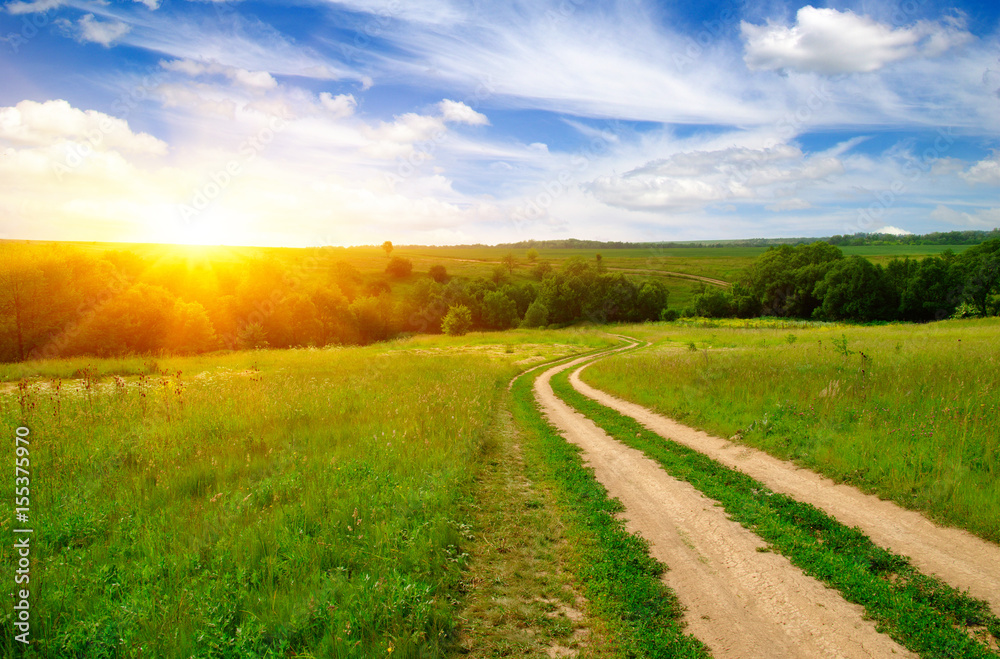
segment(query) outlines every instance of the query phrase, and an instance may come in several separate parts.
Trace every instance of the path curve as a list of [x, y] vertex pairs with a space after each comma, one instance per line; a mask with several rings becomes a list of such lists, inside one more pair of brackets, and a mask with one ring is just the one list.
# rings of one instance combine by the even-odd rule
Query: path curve
[[556, 397], [549, 384], [553, 374], [610, 353], [583, 357], [549, 368], [534, 382], [535, 395], [546, 417], [567, 439], [582, 448], [585, 459], [610, 495], [621, 500], [628, 529], [649, 540], [651, 554], [670, 567], [663, 579], [684, 605], [687, 630], [705, 643], [717, 659], [794, 659], [818, 657], [857, 659], [917, 657], [877, 630], [858, 605], [848, 603], [835, 591], [806, 575], [779, 554], [757, 551], [767, 546], [754, 534], [729, 518], [722, 509], [687, 483], [673, 478], [643, 453], [620, 443]]
[[989, 603], [994, 613], [1000, 615], [1000, 547], [960, 529], [939, 526], [921, 514], [832, 480], [809, 470], [778, 459], [762, 451], [713, 436], [591, 387], [580, 379], [580, 373], [589, 363], [571, 373], [570, 383], [581, 394], [634, 419], [649, 430], [700, 452], [724, 465], [738, 470], [759, 481], [774, 491], [789, 495], [798, 501], [814, 505], [849, 527], [858, 527], [876, 544], [908, 557], [917, 568], [926, 574], [933, 574], [947, 583]]

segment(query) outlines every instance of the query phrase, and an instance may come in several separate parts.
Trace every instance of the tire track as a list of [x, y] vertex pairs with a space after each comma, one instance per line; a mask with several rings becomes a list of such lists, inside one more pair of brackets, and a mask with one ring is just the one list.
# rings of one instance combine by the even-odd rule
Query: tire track
[[987, 602], [995, 614], [1000, 614], [1000, 547], [960, 529], [939, 526], [917, 512], [903, 508], [895, 504], [776, 458], [762, 451], [722, 439], [679, 423], [636, 404], [619, 399], [585, 384], [579, 374], [589, 363], [570, 375], [570, 383], [581, 394], [634, 419], [653, 432], [700, 452], [726, 466], [741, 471], [775, 491], [788, 495], [801, 502], [812, 504], [847, 526], [857, 527], [875, 543], [908, 558], [922, 572], [936, 576], [951, 585]]
[[872, 622], [864, 619], [863, 607], [846, 602], [838, 593], [799, 571], [785, 557], [761, 550], [767, 546], [754, 534], [730, 519], [719, 507], [688, 483], [672, 478], [660, 466], [636, 450], [619, 443], [555, 396], [548, 381], [554, 374], [612, 353], [576, 359], [548, 369], [535, 381], [535, 396], [549, 421], [561, 431], [568, 440], [581, 447], [598, 480], [624, 505], [628, 529], [649, 540], [651, 554], [670, 566], [664, 578], [686, 608], [687, 629], [706, 644], [717, 658], [797, 659], [801, 657], [836, 657], [846, 659], [893, 657], [916, 657], [893, 640], [877, 632]]

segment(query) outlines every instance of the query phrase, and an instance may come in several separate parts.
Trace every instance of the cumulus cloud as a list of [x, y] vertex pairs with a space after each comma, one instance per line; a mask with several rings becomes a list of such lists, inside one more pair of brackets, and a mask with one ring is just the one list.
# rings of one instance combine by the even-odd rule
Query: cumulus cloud
[[342, 118], [350, 116], [354, 113], [357, 103], [355, 97], [351, 94], [343, 94], [335, 96], [328, 92], [322, 92], [320, 95], [320, 105], [335, 118]]
[[478, 112], [464, 103], [445, 99], [437, 105], [444, 121], [448, 122], [461, 123], [472, 125], [489, 125], [489, 120], [485, 115]]
[[98, 21], [93, 14], [86, 14], [78, 21], [78, 37], [79, 41], [96, 43], [109, 47], [128, 33], [132, 28], [124, 22], [114, 20], [108, 21]]
[[899, 236], [906, 235], [913, 235], [912, 232], [904, 229], [889, 225], [886, 225], [877, 230], [877, 233], [879, 233]]
[[657, 209], [682, 207], [726, 200], [751, 200], [790, 196], [799, 185], [843, 173], [844, 167], [840, 159], [824, 154], [807, 156], [798, 148], [788, 145], [779, 145], [771, 148], [733, 147], [721, 150], [677, 153], [665, 159], [653, 161], [620, 175], [599, 177], [589, 185], [590, 191], [604, 203], [628, 209]]
[[18, 146], [50, 146], [67, 142], [86, 142], [98, 150], [112, 149], [146, 155], [164, 155], [167, 151], [167, 144], [149, 134], [133, 132], [125, 121], [94, 110], [83, 111], [72, 107], [66, 100], [54, 100], [41, 103], [25, 100], [14, 106], [0, 108], [0, 140]]
[[222, 75], [244, 88], [253, 91], [264, 91], [273, 89], [277, 87], [277, 81], [267, 71], [252, 71], [236, 67], [224, 65], [214, 62], [197, 61], [188, 59], [180, 59], [160, 62], [161, 67], [169, 71], [178, 72], [194, 78], [207, 75]]
[[971, 40], [972, 36], [957, 19], [948, 19], [943, 22], [920, 21], [912, 26], [895, 28], [849, 11], [807, 6], [798, 9], [795, 25], [789, 26], [774, 24], [756, 25], [743, 21], [740, 26], [746, 49], [744, 60], [749, 68], [755, 70], [786, 70], [832, 74], [873, 72], [892, 62], [917, 56], [934, 57]]
[[960, 174], [966, 181], [972, 184], [1000, 185], [1000, 153], [996, 153], [992, 158], [985, 159], [976, 163], [967, 171]]

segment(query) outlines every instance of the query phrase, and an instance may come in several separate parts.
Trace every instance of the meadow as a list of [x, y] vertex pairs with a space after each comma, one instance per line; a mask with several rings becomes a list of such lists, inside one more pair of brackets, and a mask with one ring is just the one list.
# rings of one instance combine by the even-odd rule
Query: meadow
[[[7, 633], [0, 642], [2, 656], [87, 657], [439, 656], [455, 644], [457, 604], [472, 531], [468, 503], [476, 497], [475, 482], [489, 448], [498, 401], [511, 377], [532, 364], [613, 343], [596, 334], [571, 330], [403, 339], [368, 347], [246, 352], [175, 358], [38, 362], [5, 369], [0, 414], [4, 428], [29, 427], [32, 477], [33, 565], [31, 575], [34, 645], [22, 654]], [[0, 562], [11, 566], [14, 550], [6, 542]], [[3, 479], [13, 493], [13, 470]], [[10, 630], [12, 611], [6, 610], [4, 626]]]
[[653, 343], [649, 348], [605, 359], [583, 372], [583, 379], [595, 387], [721, 437], [730, 437], [874, 493], [995, 542], [1000, 540], [1000, 437], [996, 424], [1000, 401], [1000, 321], [995, 319], [946, 321], [921, 325], [894, 324], [871, 327], [775, 320], [684, 321], [620, 327], [621, 333]]

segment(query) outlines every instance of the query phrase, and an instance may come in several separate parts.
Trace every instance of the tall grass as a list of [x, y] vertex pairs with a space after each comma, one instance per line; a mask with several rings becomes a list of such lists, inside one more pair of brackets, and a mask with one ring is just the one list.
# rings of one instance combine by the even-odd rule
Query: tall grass
[[[492, 344], [489, 334], [469, 338], [461, 351], [444, 338], [436, 351], [431, 339], [366, 348], [248, 353], [162, 361], [151, 374], [99, 377], [107, 365], [96, 361], [70, 382], [37, 377], [20, 389], [0, 393], [0, 416], [10, 438], [18, 424], [30, 427], [32, 478], [32, 633], [37, 642], [25, 657], [101, 657], [436, 656], [451, 644], [454, 606], [469, 530], [460, 503], [469, 498], [499, 390], [525, 363], [574, 352], [588, 340], [578, 333], [544, 333], [528, 348]], [[3, 656], [14, 655], [10, 632], [0, 642]], [[57, 363], [33, 365], [37, 372], [60, 371]], [[15, 556], [5, 543], [1, 562], [9, 567]], [[13, 474], [4, 478], [7, 492], [13, 492]]]
[[650, 349], [605, 360], [584, 371], [583, 378], [592, 385], [686, 423], [725, 437], [739, 435], [740, 441], [846, 481], [994, 541], [1000, 541], [1000, 433], [997, 428], [1000, 395], [1000, 321], [991, 319], [915, 325], [891, 325], [874, 327], [765, 323], [742, 326], [742, 320], [696, 326], [665, 325], [624, 328], [623, 332], [657, 342]]

